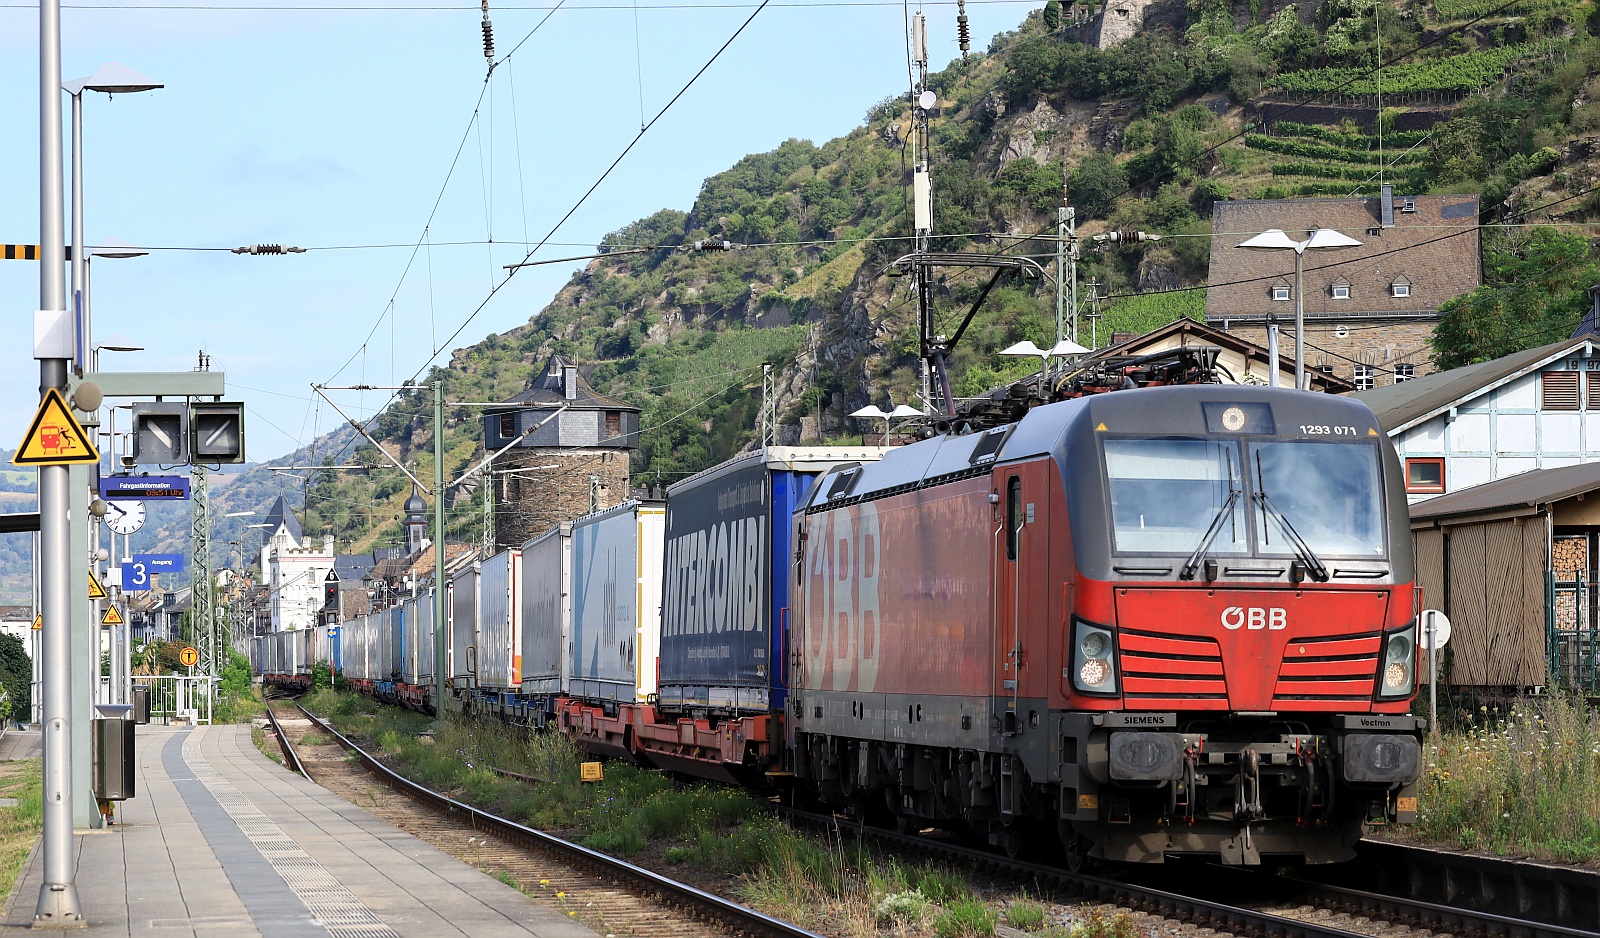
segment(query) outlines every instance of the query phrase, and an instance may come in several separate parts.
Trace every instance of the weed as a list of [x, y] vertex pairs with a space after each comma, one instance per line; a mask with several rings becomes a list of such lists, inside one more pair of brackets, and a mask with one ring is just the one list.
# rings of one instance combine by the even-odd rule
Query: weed
[[511, 873], [502, 870], [495, 873], [495, 878], [504, 884], [521, 891], [521, 884]]
[[874, 912], [880, 923], [887, 925], [900, 924], [919, 925], [929, 917], [933, 907], [921, 893], [914, 890], [886, 895], [874, 908]]
[[603, 853], [626, 857], [635, 855], [644, 848], [646, 842], [644, 835], [636, 825], [629, 823], [592, 834], [582, 840], [583, 845]]
[[1007, 924], [1024, 931], [1036, 931], [1045, 924], [1045, 907], [1039, 902], [1029, 899], [1019, 899], [1008, 904], [1004, 913]]
[[988, 938], [996, 933], [999, 922], [999, 913], [989, 908], [979, 900], [968, 898], [949, 903], [933, 920], [934, 933], [941, 938]]
[[936, 866], [930, 864], [919, 869], [912, 874], [914, 888], [933, 902], [943, 905], [948, 905], [958, 900], [969, 898], [972, 894], [972, 887], [963, 875], [950, 869]]
[[684, 845], [669, 847], [665, 852], [665, 862], [671, 865], [678, 865], [696, 858], [699, 852], [696, 847]]
[[1580, 698], [1557, 692], [1520, 702], [1505, 713], [1485, 705], [1469, 717], [1462, 730], [1445, 734], [1425, 748], [1425, 769], [1419, 791], [1419, 815], [1414, 835], [1465, 849], [1481, 849], [1579, 863], [1600, 859], [1600, 715]]
[[[1145, 933], [1125, 912], [1117, 911], [1108, 915], [1106, 907], [1086, 905], [1080, 907], [1072, 925], [1061, 934], [1061, 938], [1144, 938]], [[1058, 931], [1054, 929], [1048, 935]]]

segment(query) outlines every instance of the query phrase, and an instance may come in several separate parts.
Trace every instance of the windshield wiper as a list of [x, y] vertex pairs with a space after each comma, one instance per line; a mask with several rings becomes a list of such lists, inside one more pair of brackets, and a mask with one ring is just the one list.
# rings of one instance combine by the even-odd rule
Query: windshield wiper
[[[1257, 489], [1255, 497], [1265, 514], [1270, 513], [1288, 537], [1297, 554], [1315, 580], [1319, 582], [1327, 582], [1329, 578], [1328, 569], [1290, 522], [1286, 516], [1269, 498], [1265, 490], [1259, 449], [1256, 454], [1258, 476]], [[1263, 524], [1262, 536], [1265, 540], [1266, 531]]]
[[1179, 580], [1192, 580], [1203, 557], [1219, 533], [1225, 519], [1230, 518], [1232, 509], [1239, 499], [1240, 489], [1235, 483], [1235, 476], [1231, 461], [1231, 452], [1225, 452], [1226, 457], [1229, 489], [1227, 498], [1210, 523], [1205, 533], [1194, 551], [1179, 572]]
[[1179, 580], [1192, 580], [1203, 556], [1219, 533], [1224, 522], [1230, 515], [1233, 507], [1238, 500], [1239, 493], [1237, 489], [1230, 489], [1228, 497], [1215, 516], [1200, 542], [1179, 572]]

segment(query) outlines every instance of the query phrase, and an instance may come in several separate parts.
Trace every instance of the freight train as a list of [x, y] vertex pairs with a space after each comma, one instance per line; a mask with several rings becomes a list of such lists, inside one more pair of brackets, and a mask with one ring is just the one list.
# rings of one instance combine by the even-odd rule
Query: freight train
[[[1401, 467], [1369, 409], [1357, 401], [1284, 389], [1203, 384], [1094, 395], [1032, 408], [1017, 422], [889, 449], [772, 448], [745, 455], [671, 487], [664, 502], [638, 501], [579, 519], [456, 575], [450, 584], [451, 707], [566, 731], [585, 749], [677, 772], [800, 793], [881, 824], [964, 829], [1011, 854], [1038, 840], [1056, 841], [1074, 867], [1094, 859], [1149, 864], [1188, 854], [1239, 864], [1346, 861], [1367, 823], [1414, 822], [1423, 723], [1408, 713], [1416, 688], [1418, 603]], [[341, 635], [265, 636], [256, 656], [266, 680], [303, 686], [306, 662], [328, 657], [362, 690], [417, 707], [431, 707], [431, 599], [423, 597], [341, 626]]]

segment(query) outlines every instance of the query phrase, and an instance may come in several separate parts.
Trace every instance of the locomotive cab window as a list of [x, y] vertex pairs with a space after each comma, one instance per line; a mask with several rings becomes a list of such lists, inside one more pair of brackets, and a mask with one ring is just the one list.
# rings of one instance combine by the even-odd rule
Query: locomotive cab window
[[1115, 549], [1124, 553], [1189, 553], [1196, 548], [1219, 515], [1224, 516], [1207, 550], [1215, 554], [1243, 554], [1249, 551], [1241, 456], [1237, 442], [1195, 438], [1110, 438], [1103, 440]]
[[1254, 515], [1261, 556], [1296, 556], [1298, 539], [1316, 555], [1374, 558], [1386, 554], [1385, 520], [1378, 449], [1370, 444], [1276, 440], [1250, 445], [1248, 470], [1254, 491]]

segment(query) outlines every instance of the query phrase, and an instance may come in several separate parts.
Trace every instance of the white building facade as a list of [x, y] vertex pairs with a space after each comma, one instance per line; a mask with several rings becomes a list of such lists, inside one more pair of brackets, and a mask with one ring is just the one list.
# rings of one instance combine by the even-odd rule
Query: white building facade
[[1408, 500], [1413, 503], [1528, 471], [1600, 461], [1600, 349], [1595, 336], [1588, 336], [1354, 395], [1371, 406], [1398, 451], [1406, 471]]
[[324, 604], [323, 584], [328, 572], [334, 568], [333, 538], [325, 535], [320, 545], [314, 545], [310, 537], [297, 544], [281, 527], [268, 542], [262, 553], [263, 575], [270, 588], [270, 606], [273, 632], [311, 628], [318, 624], [318, 615]]

